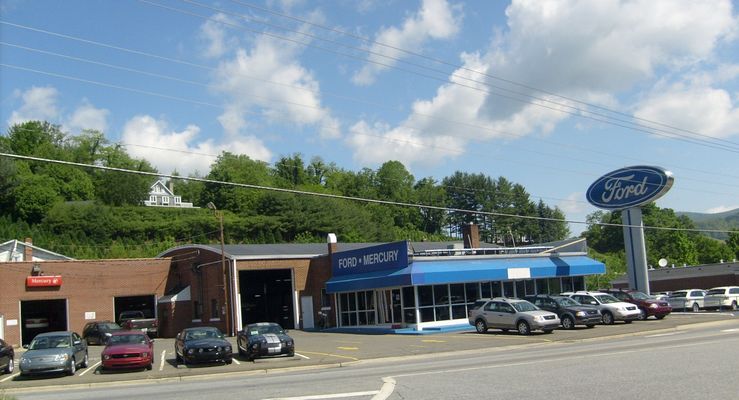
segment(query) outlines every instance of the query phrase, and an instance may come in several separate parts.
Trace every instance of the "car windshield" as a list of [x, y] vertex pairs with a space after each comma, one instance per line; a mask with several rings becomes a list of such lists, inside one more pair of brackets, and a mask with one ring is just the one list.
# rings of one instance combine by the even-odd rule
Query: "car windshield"
[[644, 293], [640, 292], [630, 292], [631, 296], [636, 299], [641, 300], [646, 300], [651, 299], [653, 298], [649, 296]]
[[124, 335], [115, 335], [111, 336], [108, 342], [109, 345], [122, 344], [146, 344], [146, 336], [143, 334], [126, 334]]
[[711, 289], [705, 294], [708, 295], [714, 295], [718, 294], [722, 295], [726, 292], [725, 291], [724, 289]]
[[67, 348], [71, 347], [70, 339], [69, 336], [64, 336], [61, 335], [57, 336], [44, 336], [33, 339], [29, 346], [28, 350], [35, 350], [55, 348]]
[[104, 323], [99, 325], [99, 329], [105, 331], [121, 330], [122, 329], [118, 324], [112, 323]]
[[222, 338], [223, 336], [218, 329], [199, 329], [197, 330], [192, 330], [186, 331], [184, 340], [192, 340], [207, 339]]
[[278, 325], [250, 325], [252, 326], [247, 326], [246, 331], [249, 336], [257, 335], [270, 334], [283, 334], [284, 330]]
[[687, 292], [683, 291], [679, 291], [681, 292], [675, 292], [673, 293], [668, 297], [673, 298], [683, 298], [687, 296]]
[[517, 302], [514, 302], [510, 304], [519, 312], [535, 311], [539, 309], [531, 303], [527, 301], [521, 301]]
[[620, 302], [621, 301], [611, 295], [603, 294], [601, 295], [595, 295], [594, 297], [598, 299], [602, 304], [607, 304]]
[[562, 298], [556, 299], [556, 300], [559, 305], [567, 307], [570, 306], [577, 306], [581, 305], [581, 304], [574, 300], [570, 298]]

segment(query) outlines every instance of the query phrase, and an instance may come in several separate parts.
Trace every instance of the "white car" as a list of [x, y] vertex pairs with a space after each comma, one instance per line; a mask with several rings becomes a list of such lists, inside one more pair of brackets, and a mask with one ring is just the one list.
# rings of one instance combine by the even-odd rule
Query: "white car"
[[698, 312], [705, 307], [704, 302], [705, 291], [701, 289], [687, 289], [683, 290], [675, 291], [671, 293], [667, 300], [670, 305], [673, 309], [686, 311], [690, 309], [694, 312]]
[[739, 286], [727, 286], [723, 287], [718, 287], [710, 289], [706, 292], [706, 296], [704, 298], [704, 308], [709, 309], [718, 308], [716, 309], [728, 308], [735, 311], [739, 308]]
[[629, 324], [634, 320], [638, 319], [641, 313], [638, 307], [634, 304], [620, 301], [612, 295], [600, 292], [595, 292], [579, 291], [574, 293], [570, 292], [562, 294], [568, 296], [584, 305], [592, 305], [597, 307], [600, 311], [602, 315], [603, 324], [610, 325], [619, 320]]

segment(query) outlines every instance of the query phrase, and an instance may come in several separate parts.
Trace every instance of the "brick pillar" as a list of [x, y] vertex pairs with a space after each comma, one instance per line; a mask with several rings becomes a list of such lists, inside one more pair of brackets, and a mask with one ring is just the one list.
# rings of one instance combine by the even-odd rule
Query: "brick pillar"
[[31, 246], [32, 246], [32, 238], [29, 237], [25, 239], [24, 254], [23, 262], [24, 261], [32, 261], [32, 254], [33, 250]]

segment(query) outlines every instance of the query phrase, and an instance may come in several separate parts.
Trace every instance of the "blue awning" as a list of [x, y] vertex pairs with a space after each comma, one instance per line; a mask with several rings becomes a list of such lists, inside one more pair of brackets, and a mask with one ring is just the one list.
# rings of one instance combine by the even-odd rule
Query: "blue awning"
[[403, 286], [475, 282], [579, 276], [605, 273], [605, 264], [585, 256], [563, 256], [559, 257], [486, 258], [438, 260], [428, 261], [416, 259], [410, 266], [394, 271], [380, 271], [369, 273], [332, 277], [327, 283], [327, 293], [346, 292]]

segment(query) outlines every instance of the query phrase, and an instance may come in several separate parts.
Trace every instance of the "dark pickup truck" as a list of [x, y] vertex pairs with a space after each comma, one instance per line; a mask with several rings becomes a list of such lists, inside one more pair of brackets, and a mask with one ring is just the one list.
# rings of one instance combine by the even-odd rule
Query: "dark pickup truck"
[[150, 337], [156, 337], [158, 332], [158, 322], [156, 318], [145, 318], [143, 311], [125, 311], [120, 313], [118, 321], [119, 325], [125, 329], [130, 330], [139, 330], [146, 333]]

